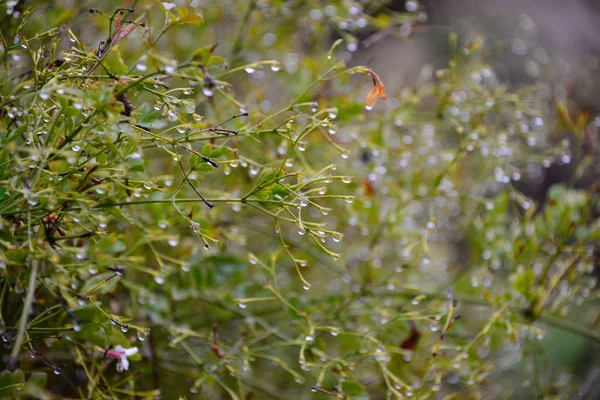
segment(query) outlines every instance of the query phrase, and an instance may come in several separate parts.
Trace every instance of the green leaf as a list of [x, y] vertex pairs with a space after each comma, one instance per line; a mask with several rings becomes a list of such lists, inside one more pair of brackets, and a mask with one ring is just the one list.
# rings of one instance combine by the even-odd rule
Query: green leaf
[[513, 288], [518, 292], [523, 294], [529, 299], [535, 278], [533, 268], [526, 268], [521, 265], [518, 270], [512, 278], [513, 280]]
[[80, 111], [75, 108], [76, 107], [71, 106], [67, 106], [63, 111], [64, 116], [68, 117], [69, 118], [74, 117], [80, 114]]
[[207, 144], [205, 145], [204, 145], [200, 152], [200, 154], [204, 156], [209, 157], [212, 151], [212, 146], [211, 144]]
[[213, 150], [209, 153], [209, 157], [214, 160], [228, 160], [233, 158], [233, 150], [230, 148], [226, 146], [222, 146]]
[[97, 242], [99, 253], [103, 253], [114, 254], [124, 252], [127, 248], [125, 238], [112, 234], [114, 235], [109, 235], [104, 237]]
[[[114, 275], [114, 272], [106, 272], [94, 276], [87, 280], [81, 289], [80, 292], [85, 294], [91, 289], [106, 279]], [[120, 276], [116, 276], [104, 283], [95, 290], [94, 293], [104, 293], [102, 294], [110, 293], [114, 291], [119, 280], [120, 280]]]
[[581, 226], [577, 227], [576, 234], [577, 239], [581, 242], [594, 241], [600, 240], [600, 219], [597, 219], [588, 226]]
[[194, 61], [197, 61], [206, 66], [208, 61], [209, 61], [214, 51], [215, 47], [216, 46], [212, 45], [210, 46], [205, 46], [197, 49], [193, 52], [192, 57]]
[[36, 398], [43, 398], [43, 392], [47, 382], [47, 375], [45, 372], [41, 372], [33, 372], [30, 376], [26, 384], [25, 393]]
[[139, 124], [144, 125], [148, 125], [160, 119], [162, 119], [162, 112], [159, 110], [155, 110], [145, 105], [140, 109]]
[[213, 172], [215, 168], [211, 165], [207, 163], [200, 157], [198, 155], [192, 154], [190, 157], [190, 164], [192, 168], [192, 170], [197, 172], [204, 173], [208, 173]]
[[78, 332], [74, 332], [73, 335], [76, 339], [89, 341], [98, 346], [104, 349], [108, 348], [112, 346], [121, 345], [121, 346], [129, 349], [130, 345], [118, 326], [114, 325], [109, 321], [107, 321], [100, 323], [87, 323], [83, 324], [82, 329]]
[[222, 65], [220, 66], [225, 66], [228, 64], [227, 59], [221, 56], [213, 55], [212, 55], [206, 63], [205, 65], [208, 67], [213, 66]]
[[181, 106], [184, 112], [188, 114], [193, 114], [195, 111], [195, 101], [193, 100], [187, 99], [183, 101], [181, 101]]
[[9, 135], [3, 137], [2, 140], [2, 144], [6, 144], [16, 139], [22, 135], [27, 129], [27, 125], [23, 124], [17, 128], [12, 131]]
[[366, 390], [364, 386], [360, 382], [353, 380], [346, 380], [345, 382], [344, 380], [342, 387], [341, 386], [343, 393], [347, 396], [359, 396], [364, 394]]
[[130, 217], [124, 214], [122, 209], [117, 207], [109, 207], [104, 209], [104, 211], [120, 220], [125, 221], [132, 223], [136, 222]]
[[203, 22], [204, 18], [200, 15], [199, 15], [187, 8], [177, 8], [177, 20], [173, 23], [180, 24], [199, 24]]
[[0, 399], [11, 398], [13, 393], [13, 388], [11, 387], [12, 383], [12, 373], [5, 369], [0, 374]]

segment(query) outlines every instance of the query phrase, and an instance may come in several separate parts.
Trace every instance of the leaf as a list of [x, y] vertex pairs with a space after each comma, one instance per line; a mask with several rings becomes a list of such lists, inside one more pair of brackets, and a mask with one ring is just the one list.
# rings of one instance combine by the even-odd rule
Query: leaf
[[210, 66], [220, 65], [224, 66], [228, 65], [227, 59], [221, 56], [216, 55], [212, 55], [206, 63], [205, 66], [209, 67]]
[[71, 106], [67, 106], [63, 111], [64, 116], [68, 117], [69, 118], [74, 117], [80, 114], [80, 111], [75, 108], [76, 107]]
[[344, 394], [344, 395], [349, 396], [359, 396], [364, 394], [366, 389], [365, 388], [361, 383], [355, 380], [346, 380], [341, 387]]
[[12, 385], [12, 373], [9, 371], [5, 369], [0, 374], [0, 399], [3, 399], [12, 397], [13, 389], [14, 388], [6, 388]]
[[577, 227], [576, 234], [577, 239], [581, 242], [592, 241], [600, 241], [600, 219], [596, 219], [590, 226], [581, 226]]
[[192, 57], [194, 61], [198, 61], [199, 62], [203, 65], [207, 65], [207, 63], [210, 59], [215, 49], [216, 45], [211, 45], [213, 46], [205, 46], [197, 49], [193, 52]]
[[127, 348], [130, 347], [129, 343], [126, 338], [117, 326], [114, 325], [109, 321], [101, 323], [87, 323], [83, 325], [81, 330], [73, 333], [73, 336], [78, 339], [92, 342], [92, 343], [105, 349], [112, 346], [120, 345]]
[[214, 160], [228, 160], [233, 158], [233, 150], [230, 148], [226, 146], [222, 146], [215, 149], [210, 152], [209, 157]]
[[22, 135], [26, 130], [28, 125], [24, 124], [13, 130], [10, 134], [2, 138], [2, 144], [6, 144], [16, 139]]
[[[115, 274], [112, 272], [106, 272], [94, 276], [87, 280], [81, 289], [80, 292], [85, 294], [101, 282]], [[115, 276], [97, 288], [94, 292], [103, 293], [103, 294], [110, 293], [114, 291], [119, 280], [120, 280], [120, 276]]]
[[193, 114], [195, 111], [195, 102], [194, 100], [186, 99], [181, 102], [181, 105], [184, 112], [188, 114]]
[[33, 372], [30, 376], [27, 382], [25, 391], [27, 394], [36, 398], [40, 398], [43, 397], [43, 391], [46, 385], [47, 381], [47, 374], [43, 372]]
[[204, 18], [200, 15], [199, 15], [187, 8], [176, 8], [177, 15], [177, 19], [175, 23], [178, 24], [199, 24], [203, 22]]
[[143, 107], [142, 107], [140, 111], [139, 124], [142, 125], [148, 125], [162, 118], [162, 114], [160, 110], [155, 110], [145, 106]]
[[513, 288], [518, 292], [523, 294], [528, 298], [530, 297], [531, 291], [535, 278], [533, 268], [526, 268], [521, 265], [516, 273], [513, 277]]
[[132, 223], [136, 222], [130, 217], [124, 214], [122, 209], [117, 207], [109, 207], [104, 209], [106, 212], [120, 220], [125, 221]]
[[203, 158], [195, 154], [191, 154], [190, 157], [190, 164], [193, 171], [203, 173], [208, 173], [213, 172], [215, 168], [211, 165], [206, 162]]
[[273, 184], [277, 181], [276, 180], [283, 176], [283, 172], [279, 169], [273, 168], [265, 168], [261, 173], [257, 182], [257, 185], [265, 185], [268, 183]]
[[211, 155], [212, 150], [212, 146], [211, 144], [207, 144], [205, 145], [204, 145], [200, 152], [201, 155], [208, 157]]
[[415, 323], [412, 321], [410, 321], [411, 329], [410, 335], [401, 343], [400, 347], [404, 349], [415, 351], [418, 343], [421, 337], [421, 333], [420, 332], [417, 328]]

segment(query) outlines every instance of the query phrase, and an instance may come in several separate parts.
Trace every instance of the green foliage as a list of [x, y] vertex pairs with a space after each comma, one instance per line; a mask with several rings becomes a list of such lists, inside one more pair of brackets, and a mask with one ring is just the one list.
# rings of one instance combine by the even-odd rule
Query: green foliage
[[[598, 292], [593, 271], [600, 231], [598, 188], [573, 189], [571, 181], [552, 186], [542, 202], [530, 197], [517, 183], [558, 160], [575, 165], [580, 176], [597, 167], [597, 154], [580, 152], [585, 129], [597, 129], [571, 120], [562, 103], [553, 104], [532, 88], [510, 89], [496, 76], [482, 38], [460, 44], [455, 33], [450, 34], [450, 56], [442, 69], [424, 68], [418, 82], [395, 93], [385, 89], [375, 67], [345, 65], [358, 43], [348, 25], [388, 33], [419, 19], [419, 12], [398, 13], [356, 2], [312, 2], [248, 1], [242, 13], [235, 2], [203, 2], [211, 5], [134, 1], [134, 9], [116, 9], [122, 2], [102, 2], [102, 9], [79, 13], [61, 3], [53, 8], [40, 2], [31, 10], [3, 4], [0, 12], [11, 11], [2, 22], [0, 82], [0, 330], [2, 334], [0, 398], [196, 398], [268, 399], [275, 398], [478, 398], [498, 396], [569, 396], [577, 391], [578, 381], [556, 380], [558, 375], [573, 371], [580, 359], [581, 341], [554, 368], [540, 372], [536, 358], [553, 351], [541, 340], [548, 329], [555, 339], [568, 332], [598, 344]], [[552, 126], [569, 126], [575, 144], [554, 140]], [[521, 369], [522, 373], [508, 387], [503, 380]], [[335, 34], [344, 39], [326, 45]]]

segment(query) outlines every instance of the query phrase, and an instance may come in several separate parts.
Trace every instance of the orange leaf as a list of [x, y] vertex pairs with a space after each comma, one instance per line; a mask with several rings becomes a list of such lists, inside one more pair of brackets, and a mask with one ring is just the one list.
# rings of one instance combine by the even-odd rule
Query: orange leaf
[[384, 100], [387, 98], [385, 91], [385, 87], [383, 83], [377, 74], [373, 71], [369, 69], [366, 69], [366, 73], [372, 76], [374, 88], [370, 91], [368, 95], [365, 103], [366, 107], [372, 108], [377, 101], [378, 97]]
[[378, 89], [375, 86], [369, 93], [366, 100], [365, 104], [367, 107], [371, 107], [376, 103], [379, 93]]

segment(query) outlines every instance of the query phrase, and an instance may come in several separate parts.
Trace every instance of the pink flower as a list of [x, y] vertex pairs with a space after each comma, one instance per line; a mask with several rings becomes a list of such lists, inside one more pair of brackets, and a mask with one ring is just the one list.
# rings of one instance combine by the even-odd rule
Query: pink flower
[[117, 358], [117, 365], [116, 367], [118, 372], [128, 371], [129, 366], [129, 362], [128, 357], [134, 355], [138, 353], [138, 348], [134, 347], [127, 349], [117, 344], [113, 350], [103, 350], [106, 354]]

